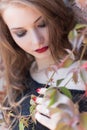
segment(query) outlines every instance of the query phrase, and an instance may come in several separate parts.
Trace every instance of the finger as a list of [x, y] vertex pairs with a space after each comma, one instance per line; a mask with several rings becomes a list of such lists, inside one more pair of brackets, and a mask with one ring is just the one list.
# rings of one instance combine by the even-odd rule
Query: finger
[[50, 124], [51, 126], [50, 119], [48, 117], [44, 116], [37, 112], [35, 115], [36, 120], [42, 124], [43, 125], [50, 129], [51, 129]]
[[50, 101], [51, 100], [46, 100], [42, 97], [36, 97], [35, 103], [36, 102], [38, 104], [42, 104], [46, 106], [48, 106]]
[[43, 98], [41, 97], [36, 97], [36, 101], [34, 101], [38, 104], [42, 104], [43, 100]]
[[42, 114], [47, 116], [50, 117], [50, 111], [46, 106], [42, 105], [37, 105], [36, 109], [39, 113], [43, 113]]
[[55, 129], [58, 123], [58, 119], [57, 119], [59, 115], [57, 114], [52, 117], [54, 118], [49, 118], [43, 115], [41, 115], [41, 114], [37, 112], [35, 116], [36, 120], [42, 124], [43, 125], [52, 130], [56, 130]]
[[47, 89], [48, 88], [39, 88], [35, 91], [37, 91], [37, 93], [42, 94], [44, 95]]

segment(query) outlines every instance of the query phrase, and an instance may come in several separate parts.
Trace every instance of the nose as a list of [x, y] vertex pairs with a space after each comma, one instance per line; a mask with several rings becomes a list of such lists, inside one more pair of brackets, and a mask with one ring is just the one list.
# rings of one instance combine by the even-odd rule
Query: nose
[[40, 46], [42, 43], [43, 45], [44, 40], [44, 36], [39, 32], [36, 30], [31, 30], [31, 36], [30, 34], [31, 38], [31, 42], [32, 44]]

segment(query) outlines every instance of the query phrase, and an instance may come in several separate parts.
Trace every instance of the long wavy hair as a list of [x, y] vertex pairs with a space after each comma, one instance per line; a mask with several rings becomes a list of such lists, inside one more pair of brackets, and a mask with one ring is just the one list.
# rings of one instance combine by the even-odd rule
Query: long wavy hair
[[43, 15], [47, 21], [48, 23], [49, 31], [50, 47], [51, 53], [54, 59], [57, 61], [64, 57], [66, 55], [65, 48], [70, 49], [72, 48], [71, 45], [68, 40], [68, 35], [70, 31], [73, 27], [74, 23], [73, 16], [73, 12], [70, 12], [69, 10], [64, 4], [62, 0], [0, 0], [0, 48], [2, 52], [3, 59], [5, 66], [6, 77], [7, 85], [7, 96], [9, 104], [12, 104], [12, 102], [15, 102], [17, 94], [21, 91], [22, 91], [26, 88], [23, 85], [23, 80], [25, 80], [26, 76], [26, 72], [28, 71], [31, 64], [34, 60], [34, 57], [29, 54], [28, 54], [17, 45], [13, 39], [6, 24], [3, 19], [3, 13], [5, 9], [12, 5], [17, 6], [27, 6], [31, 4], [37, 8]]

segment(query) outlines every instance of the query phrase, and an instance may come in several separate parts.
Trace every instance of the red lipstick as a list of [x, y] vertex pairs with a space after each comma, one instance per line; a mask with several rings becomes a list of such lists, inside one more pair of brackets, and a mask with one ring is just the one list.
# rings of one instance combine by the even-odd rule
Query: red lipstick
[[39, 53], [42, 53], [48, 50], [48, 46], [42, 48], [35, 50], [35, 51]]

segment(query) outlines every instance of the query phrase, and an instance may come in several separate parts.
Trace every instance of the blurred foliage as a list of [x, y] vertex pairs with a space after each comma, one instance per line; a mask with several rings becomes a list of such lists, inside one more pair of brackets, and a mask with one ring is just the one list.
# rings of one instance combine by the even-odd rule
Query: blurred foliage
[[[58, 82], [56, 83], [57, 87], [50, 86], [47, 90], [43, 98], [44, 98], [45, 101], [49, 100], [48, 108], [50, 109], [51, 113], [52, 114], [57, 113], [59, 112], [61, 116], [60, 115], [60, 120], [58, 124], [57, 125], [55, 130], [87, 130], [87, 112], [83, 113], [79, 113], [78, 106], [78, 104], [74, 104], [71, 99], [72, 99], [72, 96], [69, 90], [66, 88], [67, 84], [66, 82], [65, 86], [58, 87], [64, 79], [61, 79], [56, 81]], [[77, 24], [73, 30], [69, 33], [69, 40], [73, 46], [73, 51], [67, 50], [68, 54], [62, 61], [60, 65], [59, 64], [55, 70], [54, 68], [55, 72], [58, 68], [64, 68], [69, 67], [73, 63], [75, 59], [74, 52], [75, 50], [79, 50], [83, 43], [83, 49], [79, 60], [78, 61], [78, 66], [72, 71], [73, 73], [72, 78], [76, 84], [78, 81], [78, 73], [80, 73], [80, 77], [81, 75], [83, 82], [84, 80], [84, 84], [87, 84], [87, 76], [86, 78], [87, 70], [87, 62], [85, 63], [82, 62], [83, 57], [87, 47], [87, 25], [83, 24]], [[71, 111], [69, 112], [73, 113], [73, 117], [67, 112], [64, 110]], [[65, 103], [59, 100], [61, 100], [62, 100], [63, 96], [67, 96], [63, 98], [65, 98]], [[60, 107], [52, 107], [59, 101], [59, 104], [56, 105]], [[69, 105], [68, 101], [66, 104], [66, 100], [71, 102], [70, 103]], [[66, 119], [64, 122], [64, 118]], [[70, 106], [71, 104], [72, 108]], [[66, 99], [68, 98], [69, 100]], [[31, 105], [33, 105], [32, 103]]]

